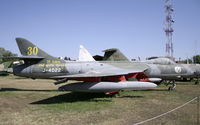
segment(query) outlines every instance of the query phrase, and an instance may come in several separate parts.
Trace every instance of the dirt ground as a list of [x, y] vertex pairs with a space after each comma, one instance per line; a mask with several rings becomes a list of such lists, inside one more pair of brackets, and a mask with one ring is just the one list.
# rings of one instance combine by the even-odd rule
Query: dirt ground
[[3, 64], [0, 64], [0, 71], [3, 70], [4, 67]]
[[[132, 125], [138, 122], [143, 121], [152, 117], [159, 115], [179, 106], [192, 99], [195, 97], [200, 96], [200, 85], [195, 85], [192, 83], [178, 83], [176, 91], [167, 91], [167, 87], [163, 86], [160, 86], [153, 90], [137, 91], [127, 91], [121, 92], [121, 97], [113, 98], [101, 94], [85, 93], [79, 93], [61, 92], [57, 91], [58, 86], [54, 85], [52, 80], [38, 80], [26, 79], [10, 75], [6, 77], [0, 77], [0, 125], [95, 125]], [[153, 125], [157, 124], [162, 125], [196, 125], [197, 119], [197, 101], [195, 100], [184, 107], [158, 119], [146, 123], [143, 125]]]

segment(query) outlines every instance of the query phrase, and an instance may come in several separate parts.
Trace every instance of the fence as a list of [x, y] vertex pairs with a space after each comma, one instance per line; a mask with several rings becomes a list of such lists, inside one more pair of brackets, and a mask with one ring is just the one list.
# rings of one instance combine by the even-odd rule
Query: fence
[[169, 114], [171, 113], [186, 106], [187, 105], [195, 101], [196, 101], [196, 125], [200, 125], [200, 96], [196, 97], [189, 101], [173, 109], [169, 111], [154, 117], [148, 119], [134, 124], [132, 125], [141, 125], [148, 122], [152, 121], [165, 116], [167, 115], [171, 115]]

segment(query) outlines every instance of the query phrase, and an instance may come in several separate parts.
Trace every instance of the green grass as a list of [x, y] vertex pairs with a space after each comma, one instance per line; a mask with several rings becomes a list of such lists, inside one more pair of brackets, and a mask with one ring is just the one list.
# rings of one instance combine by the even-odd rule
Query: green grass
[[105, 108], [109, 108], [112, 104], [112, 99], [110, 98], [106, 98], [102, 95], [98, 94], [95, 94], [91, 95], [91, 93], [66, 93], [68, 94], [63, 94], [55, 96], [42, 100], [32, 103], [35, 105], [42, 105], [42, 108], [51, 112], [83, 112], [98, 111]]
[[[0, 86], [2, 89], [0, 92], [0, 125], [19, 125], [23, 124], [36, 125], [53, 125], [58, 124], [83, 125], [87, 124], [91, 125], [95, 124], [100, 125], [128, 125], [136, 123], [161, 114], [179, 106], [197, 96], [200, 96], [200, 85], [196, 85], [188, 82], [183, 84], [179, 83], [175, 91], [167, 91], [167, 87], [162, 85], [157, 88], [152, 90], [134, 91], [126, 91], [120, 92], [121, 97], [114, 98], [100, 94], [88, 93], [80, 93], [60, 92], [56, 91], [57, 87], [52, 85], [49, 80], [44, 80], [16, 79], [13, 75], [8, 77], [0, 78]], [[170, 114], [160, 118], [144, 124], [145, 125], [153, 125], [157, 124], [168, 125], [188, 125], [195, 124], [196, 120], [196, 102], [193, 102], [188, 105]]]

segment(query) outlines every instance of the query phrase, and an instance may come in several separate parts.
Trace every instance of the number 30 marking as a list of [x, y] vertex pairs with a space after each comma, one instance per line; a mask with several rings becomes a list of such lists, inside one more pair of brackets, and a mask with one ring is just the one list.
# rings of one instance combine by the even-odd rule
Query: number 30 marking
[[27, 54], [30, 55], [37, 55], [38, 53], [38, 48], [36, 47], [28, 47], [28, 49]]

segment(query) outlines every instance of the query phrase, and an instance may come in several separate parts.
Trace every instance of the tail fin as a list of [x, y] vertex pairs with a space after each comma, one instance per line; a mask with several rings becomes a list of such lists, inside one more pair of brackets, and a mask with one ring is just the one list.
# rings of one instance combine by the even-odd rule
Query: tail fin
[[129, 60], [119, 49], [113, 48], [111, 49], [109, 49], [102, 51], [105, 52], [103, 60], [110, 61], [129, 61]]
[[20, 51], [23, 56], [30, 56], [35, 57], [33, 56], [43, 57], [47, 59], [54, 59], [56, 58], [48, 54], [33, 44], [29, 41], [23, 38], [16, 38], [16, 41], [18, 45]]
[[93, 57], [91, 55], [87, 50], [88, 49], [86, 49], [81, 45], [80, 44], [79, 58], [78, 60], [81, 61], [95, 61]]

